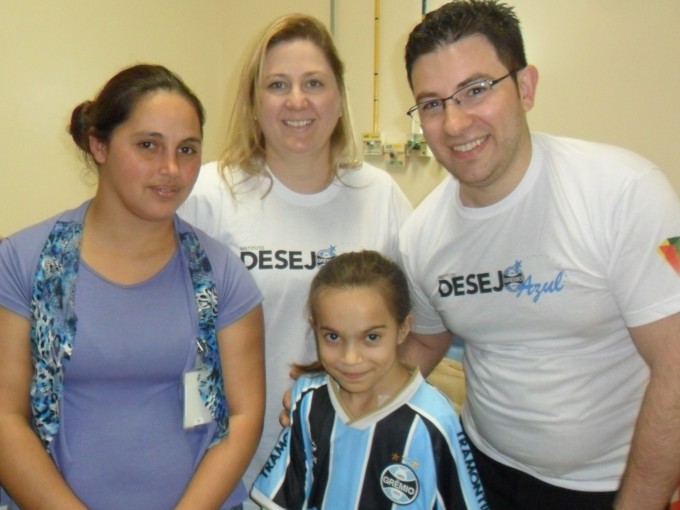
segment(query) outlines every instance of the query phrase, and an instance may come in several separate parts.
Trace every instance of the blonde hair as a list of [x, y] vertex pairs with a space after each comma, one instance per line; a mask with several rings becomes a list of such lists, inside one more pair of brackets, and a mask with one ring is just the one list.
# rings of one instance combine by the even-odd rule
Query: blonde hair
[[[331, 136], [330, 167], [334, 177], [339, 168], [353, 168], [360, 165], [358, 149], [350, 116], [348, 99], [344, 78], [344, 67], [330, 34], [324, 25], [314, 17], [301, 14], [293, 14], [279, 18], [267, 27], [250, 52], [241, 73], [238, 89], [228, 126], [228, 133], [225, 150], [219, 161], [219, 168], [222, 175], [230, 168], [241, 168], [250, 177], [269, 176], [265, 169], [265, 139], [256, 117], [256, 108], [259, 101], [259, 86], [261, 82], [265, 57], [269, 49], [280, 43], [301, 39], [310, 41], [320, 49], [332, 70], [340, 92], [342, 113]], [[233, 181], [226, 179], [233, 191]]]

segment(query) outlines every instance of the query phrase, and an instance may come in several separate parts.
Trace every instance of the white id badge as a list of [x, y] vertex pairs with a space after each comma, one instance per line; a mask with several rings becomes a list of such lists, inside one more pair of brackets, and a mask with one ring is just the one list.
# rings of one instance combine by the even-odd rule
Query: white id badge
[[188, 429], [211, 422], [213, 418], [200, 395], [199, 390], [199, 378], [207, 376], [207, 371], [197, 369], [185, 373], [183, 378], [184, 386], [184, 407], [183, 428]]

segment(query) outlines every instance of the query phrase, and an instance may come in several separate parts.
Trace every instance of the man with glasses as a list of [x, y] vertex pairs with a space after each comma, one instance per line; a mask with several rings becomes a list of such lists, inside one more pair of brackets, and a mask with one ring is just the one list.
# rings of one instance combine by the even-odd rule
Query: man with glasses
[[403, 354], [428, 374], [446, 352], [454, 333], [464, 340], [467, 400], [461, 417], [492, 509], [663, 509], [680, 476], [680, 204], [660, 170], [647, 160], [622, 149], [583, 141], [530, 133], [526, 114], [533, 106], [538, 78], [537, 70], [526, 62], [519, 22], [512, 8], [492, 0], [453, 1], [430, 14], [410, 34], [405, 53], [407, 74], [416, 103], [407, 113], [419, 122], [431, 151], [451, 175], [416, 210], [402, 229], [402, 262], [411, 282], [415, 305], [412, 332]]

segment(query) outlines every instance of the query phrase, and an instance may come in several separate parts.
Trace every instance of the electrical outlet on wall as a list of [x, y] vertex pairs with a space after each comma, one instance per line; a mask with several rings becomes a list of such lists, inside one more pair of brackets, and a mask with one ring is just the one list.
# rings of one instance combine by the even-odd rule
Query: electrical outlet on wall
[[406, 156], [405, 149], [405, 144], [401, 143], [393, 143], [391, 144], [385, 144], [384, 149], [385, 162], [386, 166], [391, 167], [401, 167], [405, 166], [405, 160]]
[[432, 155], [430, 150], [422, 134], [415, 134], [412, 139], [407, 142], [406, 147], [406, 153], [408, 157], [431, 157]]
[[363, 152], [364, 156], [381, 156], [383, 152], [382, 138], [380, 133], [364, 133], [362, 138]]

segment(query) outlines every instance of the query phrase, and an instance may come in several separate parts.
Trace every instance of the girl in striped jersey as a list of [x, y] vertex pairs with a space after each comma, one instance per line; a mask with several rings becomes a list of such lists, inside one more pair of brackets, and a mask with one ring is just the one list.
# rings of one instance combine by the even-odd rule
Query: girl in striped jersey
[[406, 279], [398, 266], [373, 250], [339, 255], [322, 267], [312, 282], [309, 299], [310, 323], [315, 332], [319, 361], [301, 368], [305, 374], [297, 380], [292, 391], [291, 425], [285, 428], [253, 487], [251, 497], [265, 508], [276, 509], [484, 509], [488, 508], [476, 468], [457, 416], [448, 399], [424, 380], [417, 368], [404, 366], [397, 358], [397, 349], [409, 333], [411, 304]]

